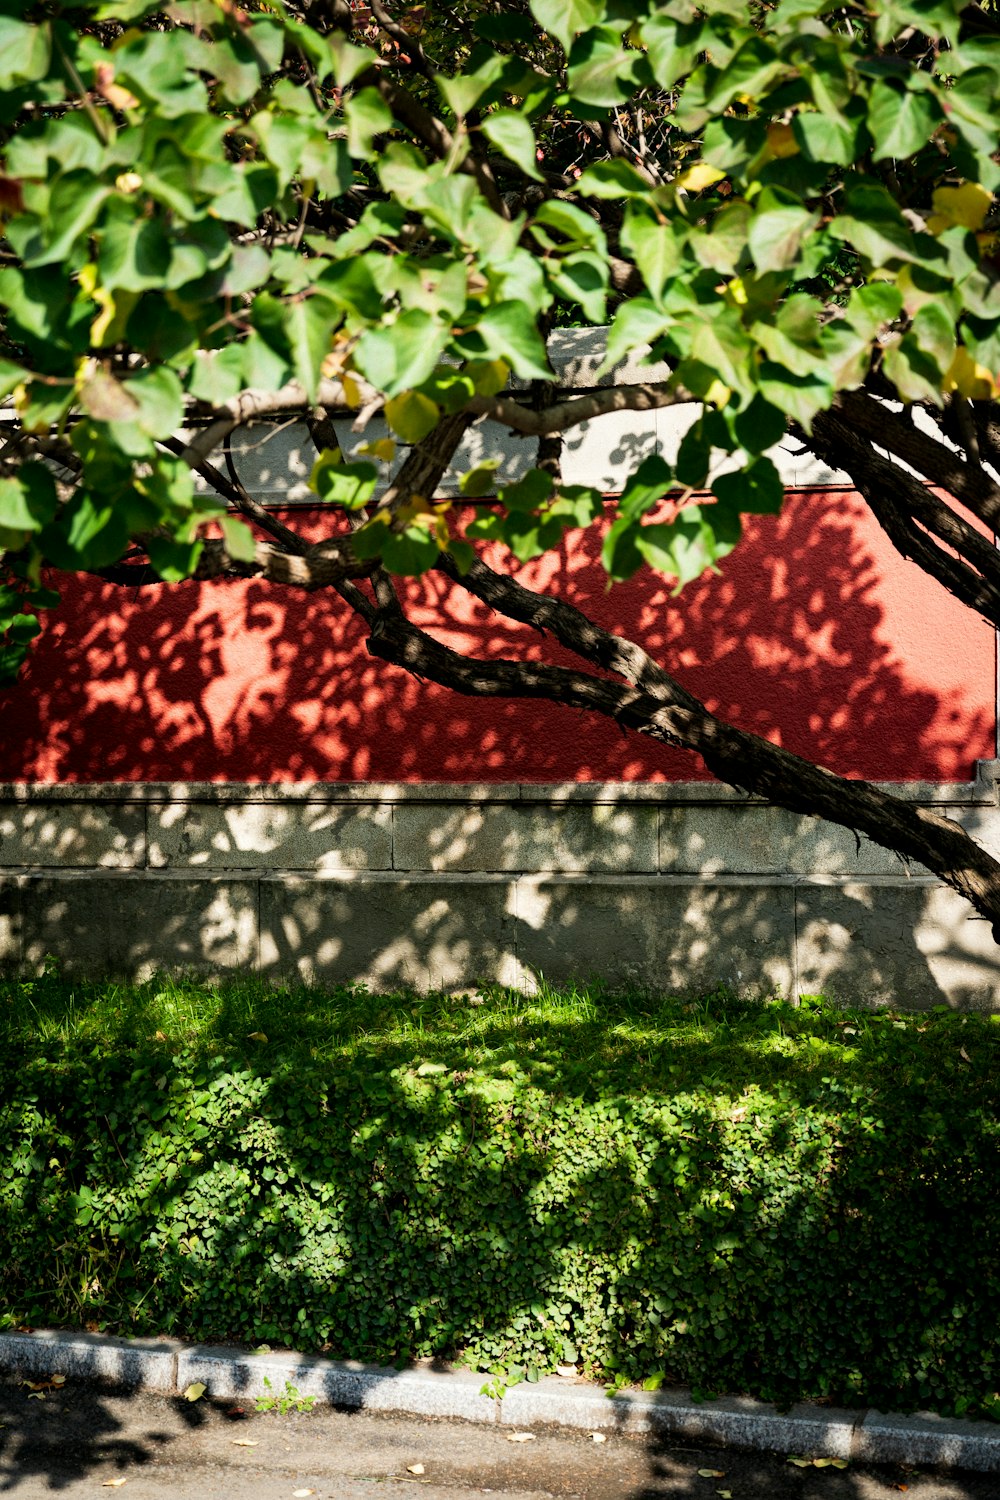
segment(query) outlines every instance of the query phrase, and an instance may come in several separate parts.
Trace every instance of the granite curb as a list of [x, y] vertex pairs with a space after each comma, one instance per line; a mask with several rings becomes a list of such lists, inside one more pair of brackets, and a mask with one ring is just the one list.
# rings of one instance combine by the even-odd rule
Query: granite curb
[[736, 1397], [696, 1403], [683, 1389], [623, 1392], [609, 1400], [600, 1387], [555, 1376], [511, 1387], [501, 1399], [482, 1394], [483, 1376], [469, 1371], [436, 1369], [432, 1362], [405, 1370], [284, 1352], [250, 1353], [227, 1346], [199, 1346], [168, 1338], [128, 1339], [94, 1334], [38, 1331], [0, 1335], [0, 1372], [40, 1378], [57, 1374], [165, 1395], [180, 1394], [193, 1382], [203, 1382], [210, 1397], [235, 1400], [282, 1394], [288, 1381], [299, 1395], [346, 1409], [435, 1416], [524, 1428], [539, 1424], [640, 1435], [654, 1433], [736, 1449], [1000, 1473], [1000, 1425], [947, 1419], [926, 1412], [909, 1415], [842, 1410], [801, 1403], [784, 1412], [764, 1402]]

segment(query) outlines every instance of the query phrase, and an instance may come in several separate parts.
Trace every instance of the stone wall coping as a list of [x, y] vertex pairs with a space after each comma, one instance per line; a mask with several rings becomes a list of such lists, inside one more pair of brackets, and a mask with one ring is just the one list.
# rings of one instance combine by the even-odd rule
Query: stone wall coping
[[[747, 795], [719, 782], [680, 782], [443, 783], [312, 783], [120, 782], [66, 783], [16, 782], [0, 783], [0, 805], [72, 803], [245, 805], [250, 804], [389, 804], [426, 803], [525, 804], [555, 807], [574, 804], [607, 805], [651, 804], [656, 805], [769, 804], [768, 799]], [[997, 784], [1000, 779], [1000, 760], [977, 761], [975, 778], [966, 782], [874, 782], [878, 788], [910, 802], [934, 805], [997, 805]]]

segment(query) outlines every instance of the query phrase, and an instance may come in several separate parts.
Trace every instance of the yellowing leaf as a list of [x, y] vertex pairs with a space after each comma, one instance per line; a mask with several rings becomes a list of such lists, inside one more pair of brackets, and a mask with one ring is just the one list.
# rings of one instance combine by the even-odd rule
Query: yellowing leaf
[[508, 1435], [508, 1441], [515, 1443], [523, 1443], [535, 1440], [535, 1435], [531, 1433], [518, 1432]]
[[102, 1487], [122, 1487], [127, 1481], [124, 1477], [121, 1477], [104, 1481]]
[[407, 1472], [417, 1475], [421, 1475], [425, 1473], [425, 1465], [418, 1463], [413, 1465], [407, 1466]]
[[675, 185], [689, 192], [698, 192], [723, 179], [727, 174], [705, 162], [697, 162], [680, 174], [675, 180]]
[[981, 230], [992, 203], [992, 195], [977, 183], [968, 182], [956, 187], [945, 186], [935, 190], [932, 197], [933, 211], [927, 222], [930, 233], [939, 234], [956, 225], [973, 230]]
[[803, 1457], [790, 1456], [787, 1461], [796, 1466], [802, 1468], [811, 1466], [811, 1460]]
[[238, 1439], [236, 1440], [232, 1440], [233, 1445], [237, 1446], [250, 1448], [258, 1445], [258, 1440]]
[[417, 444], [434, 429], [440, 417], [440, 409], [431, 399], [416, 391], [407, 391], [387, 401], [384, 410], [386, 419], [390, 426], [406, 443]]
[[306, 1500], [304, 1498], [312, 1495], [316, 1492], [310, 1488], [300, 1488], [292, 1492], [293, 1496], [298, 1500]]
[[838, 1469], [846, 1469], [848, 1466], [848, 1460], [841, 1458], [833, 1458], [830, 1462], [832, 1466]]
[[204, 1394], [206, 1390], [206, 1385], [201, 1382], [193, 1382], [187, 1387], [183, 1393], [185, 1399], [192, 1402], [201, 1398]]
[[357, 409], [362, 403], [361, 391], [356, 381], [348, 372], [342, 375], [342, 387], [346, 404], [353, 409]]
[[66, 1376], [62, 1374], [55, 1374], [51, 1376], [51, 1385], [57, 1388], [66, 1384]]
[[591, 1432], [590, 1437], [593, 1442], [602, 1444], [606, 1442], [606, 1434], [598, 1432]]
[[976, 400], [991, 400], [1000, 388], [997, 381], [988, 368], [975, 361], [966, 348], [960, 346], [956, 351], [946, 376], [944, 386], [945, 391], [956, 390], [969, 399]]
[[247, 1039], [249, 1039], [264, 1043], [268, 1041], [267, 1035], [262, 1031], [256, 1031], [247, 1035]]
[[394, 459], [396, 451], [396, 442], [390, 438], [382, 438], [371, 442], [360, 445], [357, 451], [376, 458], [383, 462], [390, 462]]
[[709, 1468], [703, 1468], [698, 1470], [699, 1477], [707, 1478], [712, 1477], [725, 1477], [725, 1471], [721, 1471]]
[[786, 158], [797, 154], [800, 148], [794, 136], [792, 127], [787, 124], [772, 123], [767, 130], [767, 145], [769, 153], [776, 158]]
[[727, 1489], [717, 1489], [715, 1494], [721, 1498], [721, 1500], [733, 1500], [732, 1491]]

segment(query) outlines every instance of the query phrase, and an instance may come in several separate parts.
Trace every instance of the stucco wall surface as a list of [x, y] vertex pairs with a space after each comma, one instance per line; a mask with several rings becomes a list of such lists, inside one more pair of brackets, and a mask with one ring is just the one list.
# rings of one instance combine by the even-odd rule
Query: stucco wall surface
[[[317, 781], [508, 782], [688, 780], [706, 775], [696, 758], [623, 733], [595, 716], [530, 702], [469, 701], [367, 656], [360, 627], [337, 597], [303, 595], [258, 582], [156, 586], [128, 593], [94, 580], [60, 578], [65, 604], [54, 613], [19, 683], [0, 696], [0, 779], [33, 781]], [[848, 774], [887, 780], [964, 780], [994, 744], [994, 632], [912, 565], [897, 556], [858, 497], [841, 489], [791, 493], [781, 516], [751, 518], [744, 541], [716, 576], [708, 575], [673, 598], [669, 584], [648, 574], [609, 590], [597, 557], [599, 537], [574, 532], [560, 550], [520, 570], [527, 583], [557, 589], [606, 624], [638, 640], [723, 717]], [[522, 627], [504, 627], [482, 607], [432, 575], [403, 585], [415, 618], [458, 650], [570, 660]], [[318, 530], [324, 516], [297, 511], [294, 520]]]

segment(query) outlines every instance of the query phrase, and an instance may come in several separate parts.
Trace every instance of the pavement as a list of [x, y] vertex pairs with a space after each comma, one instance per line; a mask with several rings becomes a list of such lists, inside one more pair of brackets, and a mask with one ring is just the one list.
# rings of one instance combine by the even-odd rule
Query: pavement
[[[0, 1335], [0, 1491], [27, 1500], [58, 1494], [71, 1500], [105, 1487], [124, 1490], [127, 1500], [175, 1500], [199, 1495], [221, 1500], [284, 1500], [298, 1494], [349, 1500], [383, 1494], [405, 1500], [455, 1500], [500, 1494], [515, 1500], [654, 1500], [668, 1496], [707, 1500], [891, 1500], [1000, 1500], [1000, 1428], [984, 1423], [957, 1423], [801, 1406], [786, 1414], [756, 1402], [693, 1403], [685, 1392], [631, 1393], [610, 1402], [599, 1387], [560, 1379], [516, 1387], [500, 1402], [484, 1396], [474, 1418], [447, 1411], [480, 1396], [481, 1376], [426, 1367], [400, 1372], [294, 1356], [192, 1348], [166, 1340], [131, 1341], [65, 1334]], [[283, 1395], [287, 1379], [302, 1398], [323, 1376], [346, 1410], [319, 1399], [311, 1410], [257, 1411], [257, 1395]], [[182, 1393], [192, 1385], [206, 1387], [193, 1401]]]

